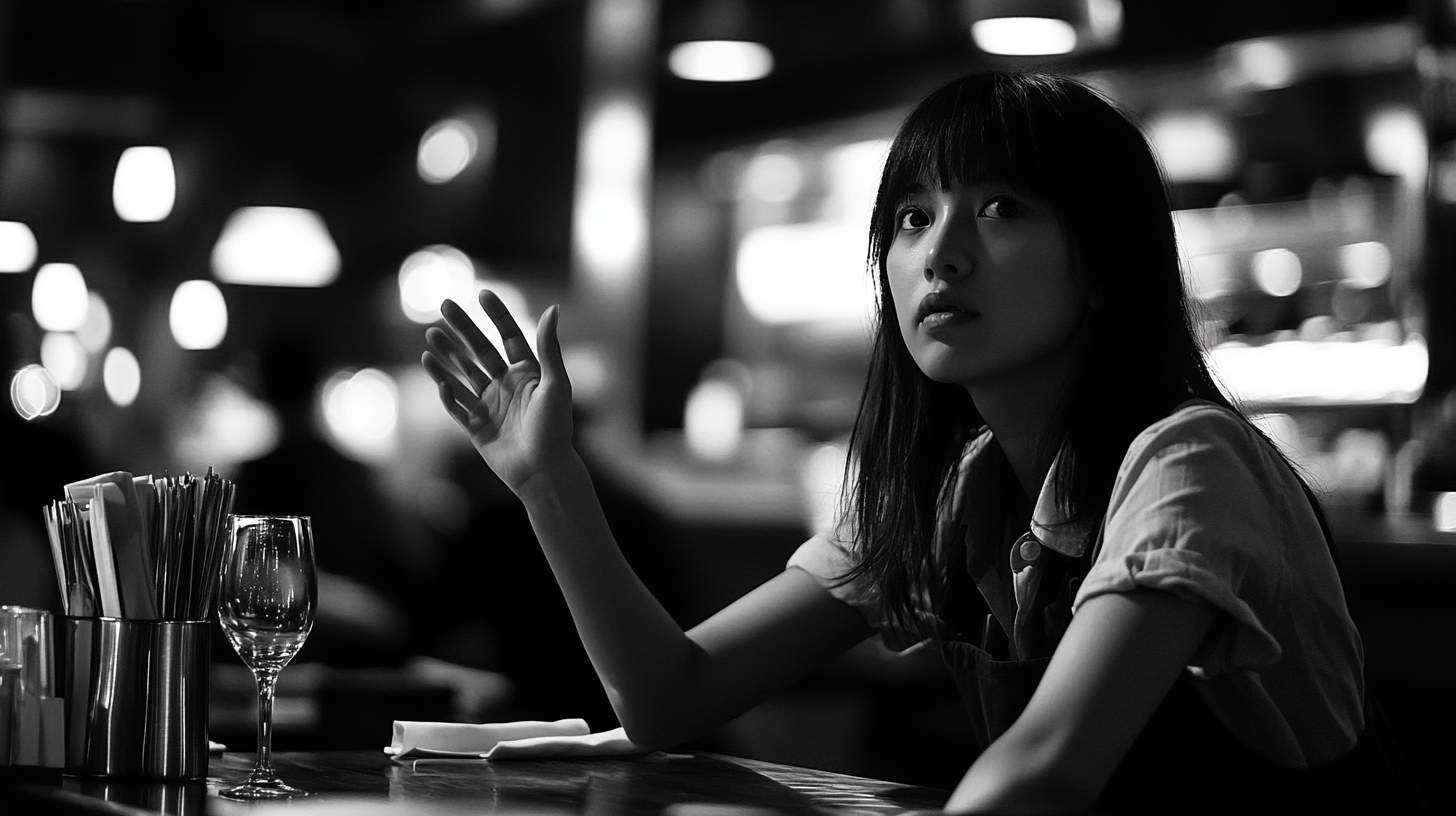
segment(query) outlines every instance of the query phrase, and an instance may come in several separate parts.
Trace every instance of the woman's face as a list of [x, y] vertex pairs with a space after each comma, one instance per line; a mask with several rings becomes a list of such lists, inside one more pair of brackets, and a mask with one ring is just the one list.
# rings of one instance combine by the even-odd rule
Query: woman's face
[[896, 206], [894, 230], [885, 266], [899, 328], [909, 351], [923, 372], [933, 380], [976, 388], [1046, 368], [1059, 371], [1075, 352], [1072, 340], [1085, 306], [1084, 286], [1072, 258], [1068, 236], [1055, 213], [1044, 203], [1002, 183], [989, 181], [944, 190], [917, 188]]

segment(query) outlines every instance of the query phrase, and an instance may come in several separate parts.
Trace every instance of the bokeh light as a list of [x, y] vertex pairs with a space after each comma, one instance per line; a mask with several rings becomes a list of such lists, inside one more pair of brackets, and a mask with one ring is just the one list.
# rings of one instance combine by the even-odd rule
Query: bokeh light
[[328, 378], [323, 388], [322, 403], [325, 424], [332, 436], [345, 448], [360, 458], [375, 459], [392, 454], [396, 447], [396, 431], [399, 414], [399, 389], [393, 378], [377, 368], [365, 368], [357, 371], [347, 370], [337, 372]]
[[123, 347], [114, 347], [108, 351], [104, 359], [102, 376], [104, 389], [109, 399], [118, 406], [123, 407], [131, 405], [139, 394], [141, 382], [141, 374], [139, 362], [131, 351]]
[[422, 324], [432, 323], [440, 319], [439, 306], [447, 297], [465, 306], [475, 300], [476, 280], [474, 264], [465, 253], [451, 246], [442, 244], [427, 247], [409, 255], [401, 265], [398, 276], [401, 308], [410, 321]]
[[737, 452], [742, 440], [745, 414], [744, 396], [734, 384], [720, 379], [705, 379], [694, 387], [687, 398], [684, 415], [684, 437], [687, 448], [695, 457], [708, 461], [722, 462], [731, 459]]
[[475, 128], [468, 123], [459, 119], [451, 118], [436, 123], [429, 128], [422, 137], [417, 152], [417, 171], [422, 179], [433, 184], [440, 184], [450, 181], [466, 169], [475, 158], [480, 145], [480, 137]]
[[1384, 243], [1377, 241], [1367, 241], [1340, 246], [1338, 256], [1343, 281], [1357, 288], [1372, 288], [1382, 285], [1390, 279], [1392, 268], [1392, 259], [1389, 247]]
[[190, 280], [179, 284], [172, 297], [169, 314], [169, 324], [174, 339], [181, 348], [191, 350], [203, 350], [217, 347], [227, 333], [228, 317], [226, 303], [222, 293], [215, 283], [205, 280]]
[[1012, 56], [1041, 56], [1070, 53], [1077, 47], [1077, 33], [1072, 24], [1065, 20], [1046, 17], [996, 17], [974, 21], [971, 26], [972, 38], [978, 48], [987, 53]]
[[85, 322], [89, 300], [86, 282], [79, 268], [70, 263], [50, 263], [44, 265], [37, 271], [32, 290], [32, 311], [37, 324], [46, 331], [70, 332], [78, 330]]
[[40, 358], [42, 366], [50, 373], [59, 387], [66, 391], [76, 390], [84, 383], [88, 370], [88, 354], [76, 335], [68, 332], [47, 332], [42, 339], [40, 346]]
[[785, 153], [769, 152], [756, 156], [748, 162], [743, 179], [744, 192], [765, 202], [778, 203], [792, 200], [799, 192], [802, 186], [804, 173], [797, 159]]
[[118, 160], [113, 183], [113, 203], [118, 216], [127, 222], [154, 222], [164, 220], [171, 212], [175, 203], [176, 185], [175, 173], [171, 155], [167, 148], [156, 146], [127, 147]]
[[19, 416], [28, 421], [52, 414], [59, 408], [61, 397], [61, 390], [49, 372], [39, 364], [30, 364], [17, 371], [11, 379], [9, 390], [12, 408]]
[[16, 273], [28, 271], [36, 261], [38, 250], [37, 242], [31, 229], [25, 223], [16, 221], [0, 221], [0, 273]]
[[1254, 280], [1261, 290], [1274, 297], [1286, 297], [1295, 293], [1300, 288], [1303, 277], [1302, 265], [1298, 256], [1291, 250], [1284, 248], [1274, 248], [1255, 253], [1252, 264]]
[[88, 306], [85, 320], [76, 333], [81, 344], [89, 353], [96, 354], [105, 349], [111, 338], [112, 322], [110, 310], [104, 298], [94, 291], [88, 294]]
[[708, 82], [745, 82], [763, 78], [772, 73], [774, 66], [773, 54], [765, 45], [756, 42], [729, 40], [703, 40], [679, 43], [669, 52], [668, 65], [673, 74], [683, 79]]
[[312, 210], [284, 207], [245, 207], [234, 212], [225, 224], [211, 257], [214, 274], [222, 282], [241, 284], [311, 287], [327, 285], [337, 278], [341, 263], [339, 252], [321, 216]]

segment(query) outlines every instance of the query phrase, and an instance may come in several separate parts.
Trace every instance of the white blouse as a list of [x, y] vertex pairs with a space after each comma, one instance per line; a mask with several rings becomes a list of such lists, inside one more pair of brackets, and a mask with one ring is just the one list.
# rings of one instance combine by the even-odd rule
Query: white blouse
[[[1210, 402], [1195, 399], [1143, 431], [1131, 444], [1118, 472], [1105, 518], [1101, 546], [1074, 599], [1073, 612], [1095, 595], [1146, 588], [1168, 591], [1211, 605], [1221, 613], [1187, 669], [1201, 695], [1232, 734], [1268, 760], [1287, 767], [1307, 767], [1338, 758], [1354, 744], [1363, 727], [1362, 643], [1346, 608], [1342, 587], [1317, 519], [1295, 477], [1269, 444], [1238, 416]], [[841, 521], [832, 533], [815, 536], [798, 548], [787, 565], [808, 572], [835, 597], [861, 611], [892, 648], [911, 645], [904, 633], [887, 629], [875, 589], [862, 579], [839, 582], [853, 563], [852, 527]], [[988, 598], [993, 610], [1008, 605], [1019, 629], [1025, 585], [1036, 580], [1036, 550], [1043, 545], [1076, 557], [1086, 548], [1089, 535], [1068, 535], [1056, 513], [1050, 473], [1035, 506], [1030, 529], [1001, 560], [1011, 573], [1012, 598]], [[978, 511], [974, 475], [992, 440], [988, 430], [967, 443], [941, 526]]]

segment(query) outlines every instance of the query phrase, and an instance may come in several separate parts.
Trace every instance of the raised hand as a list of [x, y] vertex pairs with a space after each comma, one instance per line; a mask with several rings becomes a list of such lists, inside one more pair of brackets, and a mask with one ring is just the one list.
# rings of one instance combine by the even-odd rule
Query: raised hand
[[481, 290], [478, 301], [501, 334], [504, 357], [458, 304], [446, 299], [441, 307], [445, 326], [427, 329], [426, 340], [431, 349], [423, 354], [422, 363], [438, 388], [439, 396], [448, 414], [468, 433], [471, 442], [494, 472], [517, 493], [533, 476], [569, 460], [572, 454], [571, 388], [565, 371], [557, 331], [559, 309], [553, 305], [543, 316], [538, 327], [537, 344], [542, 356], [539, 362], [509, 311], [492, 291]]

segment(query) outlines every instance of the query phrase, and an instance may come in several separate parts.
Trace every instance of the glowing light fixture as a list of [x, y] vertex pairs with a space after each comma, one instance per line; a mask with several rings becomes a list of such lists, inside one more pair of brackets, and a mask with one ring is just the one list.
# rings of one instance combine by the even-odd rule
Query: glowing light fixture
[[396, 446], [395, 432], [399, 414], [399, 391], [394, 379], [384, 372], [374, 368], [366, 368], [356, 371], [338, 371], [326, 381], [323, 390], [323, 415], [329, 431], [340, 443], [356, 455], [371, 458], [391, 454]]
[[858, 231], [853, 225], [831, 222], [765, 226], [748, 231], [739, 243], [735, 266], [736, 289], [751, 315], [766, 323], [777, 324], [817, 321], [863, 321], [872, 313], [874, 294], [871, 277], [865, 272]]
[[706, 82], [743, 82], [761, 79], [773, 73], [774, 61], [772, 51], [762, 43], [738, 40], [699, 40], [679, 43], [669, 51], [668, 66], [673, 74], [683, 79]]
[[1255, 253], [1252, 264], [1254, 280], [1261, 290], [1274, 297], [1286, 297], [1293, 294], [1299, 289], [1302, 282], [1302, 265], [1298, 257], [1293, 251], [1283, 248], [1275, 248]]
[[88, 306], [84, 322], [77, 332], [78, 339], [85, 350], [93, 355], [105, 349], [111, 338], [112, 322], [110, 310], [105, 300], [97, 292], [90, 292], [88, 296]]
[[422, 137], [417, 151], [417, 171], [422, 179], [433, 184], [442, 184], [455, 178], [474, 162], [485, 159], [493, 153], [495, 138], [494, 120], [486, 116], [470, 116], [444, 119], [431, 126]]
[[476, 299], [476, 283], [474, 265], [465, 253], [449, 245], [433, 245], [420, 250], [408, 256], [401, 265], [398, 276], [401, 308], [411, 321], [422, 324], [433, 323], [441, 318], [439, 306], [447, 297], [468, 308]]
[[1435, 530], [1443, 532], [1456, 532], [1456, 492], [1443, 492], [1438, 494], [1433, 506], [1433, 522]]
[[175, 173], [170, 152], [165, 147], [151, 146], [128, 147], [119, 158], [113, 181], [113, 203], [118, 216], [129, 222], [154, 222], [164, 220], [173, 209], [176, 191]]
[[323, 220], [318, 213], [305, 209], [282, 207], [246, 207], [238, 210], [229, 217], [213, 250], [211, 260], [216, 277], [225, 283], [309, 287], [327, 286], [337, 278], [341, 262], [339, 252]]
[[971, 26], [972, 38], [978, 48], [990, 54], [1020, 56], [1041, 56], [1071, 53], [1077, 47], [1077, 35], [1074, 26], [1065, 20], [1039, 17], [998, 17], [974, 21]]
[[1123, 20], [1121, 0], [962, 0], [962, 16], [969, 24], [972, 40], [979, 49], [990, 54], [1010, 56], [1051, 56], [1113, 45], [1119, 38]]
[[688, 450], [696, 457], [710, 461], [725, 461], [731, 459], [739, 447], [744, 431], [744, 396], [732, 383], [715, 379], [704, 379], [693, 388], [686, 401], [684, 417], [684, 437]]
[[10, 382], [9, 391], [12, 408], [19, 416], [28, 421], [52, 414], [59, 406], [61, 398], [61, 390], [50, 373], [42, 365], [30, 364], [16, 372]]
[[67, 332], [48, 332], [42, 339], [40, 346], [40, 357], [42, 366], [51, 374], [57, 384], [62, 390], [71, 391], [80, 387], [84, 381], [88, 370], [88, 360], [87, 353], [75, 335]]
[[141, 379], [140, 366], [134, 354], [128, 348], [116, 347], [109, 350], [104, 360], [102, 373], [104, 389], [108, 397], [119, 407], [125, 407], [131, 405], [139, 394]]
[[765, 202], [780, 203], [792, 200], [801, 190], [804, 174], [799, 161], [794, 156], [777, 152], [768, 152], [757, 155], [749, 161], [744, 171], [743, 186], [746, 193]]
[[581, 255], [591, 273], [610, 281], [620, 280], [629, 273], [633, 262], [640, 257], [647, 235], [645, 193], [641, 184], [650, 156], [649, 128], [645, 110], [640, 105], [624, 99], [606, 102], [589, 114], [584, 128], [579, 164], [579, 177], [574, 218], [574, 235]]
[[1338, 256], [1340, 269], [1345, 282], [1357, 288], [1364, 289], [1380, 286], [1390, 279], [1392, 268], [1392, 259], [1390, 250], [1386, 244], [1378, 241], [1368, 241], [1340, 246]]
[[14, 221], [0, 221], [0, 273], [15, 273], [28, 271], [36, 260], [38, 249], [34, 234], [25, 223]]
[[1423, 181], [1428, 168], [1429, 160], [1425, 127], [1418, 112], [1408, 107], [1390, 107], [1378, 111], [1366, 122], [1364, 146], [1367, 160], [1376, 171], [1401, 178], [1413, 183]]
[[1250, 403], [1297, 404], [1369, 404], [1414, 402], [1422, 393], [1428, 373], [1429, 357], [1424, 339], [1414, 334], [1399, 343], [1383, 340], [1345, 341], [1279, 341], [1255, 347], [1231, 343], [1212, 349], [1208, 359], [1218, 378], [1240, 399]]
[[1234, 135], [1226, 120], [1207, 111], [1191, 111], [1166, 114], [1153, 119], [1147, 125], [1148, 134], [1170, 182], [1217, 181], [1230, 178], [1238, 168], [1239, 158]]
[[190, 280], [179, 284], [172, 297], [169, 313], [169, 323], [174, 339], [181, 348], [191, 350], [202, 350], [214, 348], [221, 343], [226, 334], [228, 317], [225, 299], [216, 284], [206, 280]]
[[85, 322], [88, 306], [88, 290], [82, 273], [75, 265], [67, 263], [52, 263], [43, 265], [37, 272], [32, 289], [32, 311], [38, 325], [44, 330], [66, 332], [78, 330]]
[[1292, 83], [1296, 74], [1296, 68], [1294, 56], [1288, 47], [1276, 40], [1270, 39], [1255, 39], [1233, 45], [1233, 61], [1243, 81], [1259, 88], [1274, 89], [1285, 87]]

